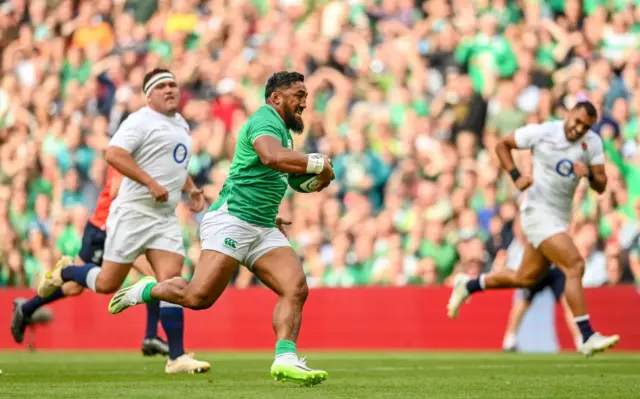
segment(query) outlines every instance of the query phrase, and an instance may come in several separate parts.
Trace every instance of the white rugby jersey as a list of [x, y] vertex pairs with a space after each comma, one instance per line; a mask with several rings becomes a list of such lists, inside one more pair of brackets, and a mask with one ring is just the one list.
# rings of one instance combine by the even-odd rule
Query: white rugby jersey
[[528, 189], [522, 208], [523, 210], [534, 209], [543, 209], [547, 212], [570, 221], [573, 198], [580, 179], [573, 173], [573, 162], [579, 161], [589, 165], [599, 165], [605, 162], [603, 146], [601, 139], [596, 133], [590, 130], [581, 138], [573, 142], [567, 140], [564, 130], [564, 121], [552, 121], [539, 124], [531, 124], [518, 129], [514, 132], [516, 145], [520, 148], [527, 148], [532, 150], [533, 165], [533, 183]]
[[187, 168], [191, 155], [191, 138], [188, 124], [180, 114], [176, 113], [172, 118], [155, 111], [149, 107], [144, 107], [131, 114], [127, 118], [120, 126], [112, 138], [109, 145], [121, 148], [130, 153], [138, 166], [159, 184], [166, 188], [169, 194], [168, 202], [163, 203], [155, 201], [148, 188], [124, 176], [117, 196], [113, 202], [113, 206], [130, 205], [138, 208], [143, 207], [159, 214], [175, 214], [175, 210], [181, 198], [182, 190], [188, 176]]

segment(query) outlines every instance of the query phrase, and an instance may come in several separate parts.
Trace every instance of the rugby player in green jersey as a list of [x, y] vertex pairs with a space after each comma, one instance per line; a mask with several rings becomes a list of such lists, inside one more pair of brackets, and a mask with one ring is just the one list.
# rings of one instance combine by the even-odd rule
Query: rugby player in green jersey
[[122, 289], [115, 294], [109, 305], [109, 312], [116, 314], [131, 306], [157, 300], [178, 304], [195, 310], [209, 308], [221, 295], [239, 264], [247, 266], [262, 282], [279, 296], [273, 315], [273, 325], [277, 339], [274, 362], [271, 367], [271, 375], [277, 380], [293, 382], [304, 385], [315, 385], [327, 379], [327, 371], [309, 369], [304, 358], [298, 359], [296, 352], [296, 342], [300, 328], [302, 309], [308, 294], [306, 279], [299, 258], [291, 247], [284, 233], [284, 225], [291, 223], [278, 217], [279, 206], [287, 189], [287, 174], [317, 173], [319, 182], [317, 191], [325, 189], [335, 177], [328, 158], [320, 154], [304, 154], [293, 150], [291, 131], [301, 133], [304, 127], [301, 115], [306, 106], [307, 91], [304, 82], [304, 76], [295, 72], [278, 72], [268, 79], [265, 96], [266, 104], [254, 113], [240, 130], [229, 175], [216, 202], [210, 207], [201, 224], [201, 255], [191, 281], [175, 278], [158, 283], [152, 278], [144, 278], [132, 286]]

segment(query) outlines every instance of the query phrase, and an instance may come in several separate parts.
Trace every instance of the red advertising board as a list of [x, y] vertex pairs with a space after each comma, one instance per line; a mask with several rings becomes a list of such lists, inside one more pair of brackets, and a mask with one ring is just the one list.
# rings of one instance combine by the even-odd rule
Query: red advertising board
[[[506, 320], [513, 296], [512, 290], [498, 291], [476, 295], [461, 311], [458, 320], [452, 321], [446, 317], [446, 305], [450, 291], [446, 288], [396, 288], [312, 289], [305, 308], [302, 329], [298, 344], [301, 349], [375, 349], [500, 350]], [[117, 315], [110, 315], [106, 308], [110, 297], [87, 292], [81, 296], [59, 301], [51, 306], [55, 318], [49, 325], [37, 327], [35, 331], [35, 344], [40, 349], [138, 349], [145, 329], [145, 306], [139, 306]], [[271, 313], [277, 298], [272, 292], [261, 287], [242, 290], [229, 289], [212, 308], [202, 311], [186, 310], [186, 332], [185, 343], [188, 349], [273, 349], [274, 337], [271, 325]], [[640, 350], [640, 296], [636, 288], [628, 286], [587, 290], [588, 307], [595, 327], [605, 333], [619, 333], [622, 339], [618, 349]], [[0, 330], [0, 349], [19, 348], [11, 339], [9, 327], [13, 298], [32, 296], [32, 291], [3, 289], [0, 293], [0, 319], [4, 325]], [[573, 350], [572, 342], [560, 311], [555, 319], [561, 348]]]

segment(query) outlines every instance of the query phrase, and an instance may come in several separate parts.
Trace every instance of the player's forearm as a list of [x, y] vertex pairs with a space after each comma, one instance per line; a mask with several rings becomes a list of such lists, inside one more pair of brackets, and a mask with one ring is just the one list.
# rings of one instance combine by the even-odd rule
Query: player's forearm
[[512, 148], [504, 141], [500, 141], [496, 144], [495, 151], [497, 156], [503, 169], [508, 172], [512, 170], [516, 167], [513, 157], [511, 153]]
[[283, 147], [270, 156], [261, 157], [261, 161], [267, 166], [275, 170], [286, 173], [300, 174], [307, 173], [309, 160], [307, 155], [287, 148]]
[[121, 148], [113, 146], [109, 146], [106, 151], [106, 161], [119, 172], [123, 175], [133, 180], [142, 185], [147, 186], [154, 180], [137, 165], [131, 154]]

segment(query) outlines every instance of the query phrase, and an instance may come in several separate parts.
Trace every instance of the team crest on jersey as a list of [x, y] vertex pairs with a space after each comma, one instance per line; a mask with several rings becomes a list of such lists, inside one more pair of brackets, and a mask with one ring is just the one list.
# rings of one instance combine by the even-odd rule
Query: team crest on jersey
[[573, 163], [571, 160], [567, 159], [562, 159], [556, 163], [556, 172], [559, 174], [564, 177], [568, 177], [572, 175], [573, 173]]
[[290, 139], [288, 139], [287, 143], [287, 147], [290, 149], [292, 149], [292, 140]]
[[585, 152], [588, 148], [587, 144], [586, 142], [582, 142], [582, 148]]
[[173, 157], [176, 163], [181, 164], [186, 160], [188, 153], [187, 146], [179, 142], [174, 149], [173, 153]]

